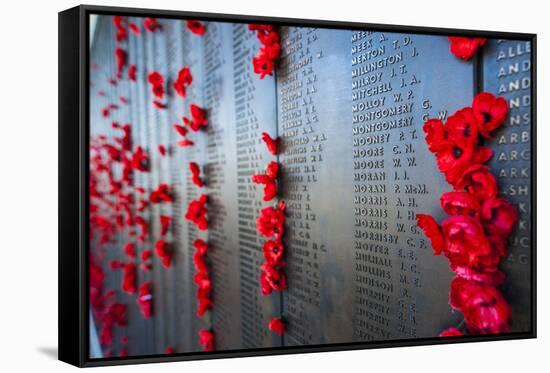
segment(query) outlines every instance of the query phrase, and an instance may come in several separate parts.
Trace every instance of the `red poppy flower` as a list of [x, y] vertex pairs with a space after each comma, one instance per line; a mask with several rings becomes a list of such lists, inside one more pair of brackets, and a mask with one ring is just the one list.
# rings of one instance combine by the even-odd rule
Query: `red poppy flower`
[[196, 239], [193, 244], [197, 252], [199, 252], [200, 255], [205, 255], [208, 249], [208, 245], [204, 240], [200, 239]]
[[271, 264], [266, 262], [260, 267], [263, 271], [262, 275], [264, 275], [264, 281], [268, 283], [271, 289], [278, 291], [282, 291], [287, 289], [287, 280], [286, 275], [282, 271]]
[[269, 152], [273, 155], [277, 155], [278, 151], [279, 141], [280, 143], [280, 138], [278, 137], [274, 139], [266, 132], [262, 132], [262, 139], [266, 145]]
[[128, 72], [128, 78], [132, 81], [137, 81], [137, 67], [135, 64], [131, 64], [129, 67]]
[[161, 156], [165, 156], [166, 154], [166, 149], [164, 145], [160, 144], [159, 143], [158, 148], [159, 152]]
[[177, 124], [175, 124], [173, 125], [174, 129], [178, 132], [178, 134], [184, 137], [188, 134], [188, 130], [187, 128]]
[[203, 194], [196, 200], [191, 201], [188, 207], [185, 217], [188, 220], [192, 222], [197, 226], [199, 230], [206, 230], [208, 227], [208, 222], [206, 216], [207, 212], [207, 208], [205, 207], [207, 200], [207, 196]]
[[167, 105], [159, 101], [155, 100], [152, 101], [152, 102], [155, 107], [159, 109], [166, 109], [167, 107]]
[[184, 67], [179, 71], [178, 76], [176, 80], [173, 84], [173, 86], [175, 90], [181, 97], [185, 97], [186, 95], [186, 88], [192, 83], [193, 79], [189, 67], [185, 66], [187, 67]]
[[113, 340], [113, 336], [112, 323], [104, 323], [101, 328], [99, 337], [100, 339], [100, 344], [103, 346], [109, 346], [111, 345]]
[[[155, 71], [154, 71], [148, 74], [148, 81], [151, 85], [152, 92], [154, 96], [160, 99], [164, 98], [164, 78], [159, 72]], [[157, 101], [153, 101], [154, 103], [156, 102], [161, 103]], [[155, 105], [158, 107], [157, 103]]]
[[269, 329], [279, 335], [283, 335], [286, 329], [286, 327], [282, 319], [278, 318], [272, 318], [269, 323]]
[[271, 60], [271, 61], [275, 61], [280, 56], [281, 48], [279, 42], [268, 45], [267, 45], [262, 48], [260, 48], [260, 55], [262, 55]]
[[279, 34], [275, 31], [267, 31], [269, 32], [263, 31], [257, 31], [257, 36], [261, 43], [265, 46], [271, 46], [279, 43]]
[[162, 238], [155, 243], [155, 251], [157, 255], [161, 260], [164, 267], [167, 268], [170, 266], [172, 258], [172, 250], [170, 250], [167, 243]]
[[161, 28], [161, 27], [160, 23], [155, 19], [157, 18], [147, 17], [146, 17], [143, 22], [145, 29], [151, 32], [153, 32]]
[[210, 330], [202, 329], [203, 330], [199, 330], [199, 343], [204, 351], [206, 352], [215, 350], [214, 334]]
[[486, 43], [486, 38], [457, 37], [448, 37], [450, 41], [450, 52], [458, 58], [465, 60], [468, 60], [475, 54], [478, 49]]
[[168, 355], [173, 354], [174, 354], [175, 351], [173, 347], [169, 346], [165, 349], [164, 353]]
[[[211, 282], [207, 270], [198, 271], [194, 276], [193, 279], [195, 283], [198, 287], [197, 292], [197, 299], [203, 298], [207, 298], [210, 296], [211, 288]], [[195, 255], [199, 254], [197, 251]]]
[[177, 142], [178, 146], [183, 147], [194, 145], [194, 143], [186, 138], [187, 134], [188, 134], [188, 130], [187, 128], [177, 124], [174, 124], [174, 129], [184, 138], [181, 140]]
[[444, 254], [450, 261], [452, 266], [465, 265], [477, 270], [495, 270], [500, 260], [500, 256], [498, 252], [488, 239], [481, 224], [478, 219], [473, 218], [461, 215], [457, 215], [449, 218], [442, 223], [442, 232], [445, 239], [445, 246], [443, 250]]
[[113, 303], [115, 304], [110, 305], [107, 311], [107, 312], [109, 316], [108, 316], [112, 321], [115, 324], [122, 327], [127, 326], [127, 307], [125, 304], [119, 303]]
[[114, 104], [110, 104], [105, 107], [101, 109], [102, 116], [105, 117], [105, 118], [110, 116], [111, 110], [119, 109], [118, 108], [118, 106]]
[[136, 258], [135, 245], [133, 242], [129, 242], [124, 245], [124, 251], [126, 255], [130, 258]]
[[514, 205], [512, 205], [509, 201], [502, 199], [496, 198], [494, 199], [490, 199], [484, 202], [481, 208], [481, 215], [484, 222], [484, 226], [488, 234], [491, 236], [506, 238], [510, 235], [518, 219], [518, 212]]
[[267, 274], [264, 272], [262, 272], [260, 276], [260, 282], [261, 292], [263, 295], [267, 295], [271, 294], [273, 289], [272, 288], [267, 278]]
[[169, 225], [171, 221], [171, 217], [170, 216], [162, 215], [160, 216], [161, 232], [161, 236], [165, 236], [167, 234]]
[[252, 181], [257, 184], [264, 184], [264, 192], [263, 201], [270, 201], [276, 196], [277, 190], [276, 178], [278, 173], [278, 167], [279, 167], [277, 162], [271, 161], [268, 165], [266, 169], [266, 174], [252, 175]]
[[177, 144], [181, 147], [193, 146], [194, 144], [194, 142], [190, 140], [186, 139], [182, 139], [184, 140], [180, 140]]
[[206, 312], [213, 308], [213, 303], [210, 298], [200, 297], [198, 299], [197, 317], [203, 317]]
[[480, 205], [478, 201], [472, 194], [464, 192], [447, 192], [442, 195], [440, 199], [443, 210], [449, 215], [464, 215], [472, 217], [478, 217], [481, 209]]
[[506, 101], [503, 97], [496, 97], [492, 94], [487, 92], [477, 94], [473, 101], [472, 108], [478, 123], [480, 134], [486, 138], [491, 138], [491, 132], [501, 126], [505, 121], [508, 111], [508, 105]]
[[147, 208], [148, 204], [148, 202], [146, 200], [142, 199], [140, 199], [139, 202], [137, 209], [138, 212], [142, 212]]
[[137, 273], [135, 264], [131, 262], [124, 264], [123, 271], [122, 286], [122, 291], [123, 291], [129, 294], [134, 294], [136, 291], [136, 285]]
[[467, 266], [451, 266], [451, 270], [456, 273], [457, 276], [463, 279], [483, 285], [496, 287], [501, 285], [504, 281], [505, 277], [504, 273], [498, 270], [493, 271], [489, 272], [485, 271], [484, 272], [478, 271]]
[[196, 251], [193, 256], [193, 261], [195, 268], [199, 274], [204, 274], [208, 273], [208, 267], [206, 263], [204, 255], [203, 255], [198, 251]]
[[429, 215], [419, 214], [416, 215], [418, 227], [422, 229], [424, 233], [428, 238], [431, 242], [432, 247], [434, 251], [434, 255], [439, 255], [443, 250], [445, 245], [445, 241], [439, 226], [433, 217]]
[[455, 308], [463, 312], [468, 329], [475, 334], [493, 334], [507, 332], [509, 328], [508, 322], [511, 315], [511, 309], [500, 292], [495, 288], [491, 286], [485, 286], [475, 282], [470, 281], [457, 277], [451, 282], [451, 305]]
[[139, 171], [146, 172], [149, 170], [149, 160], [147, 155], [143, 150], [142, 146], [138, 146], [133, 154], [132, 153], [131, 164], [132, 168]]
[[153, 190], [150, 194], [150, 198], [149, 198], [151, 203], [172, 202], [173, 202], [173, 198], [171, 197], [169, 188], [168, 184], [163, 183], [158, 186], [156, 190]]
[[114, 16], [113, 19], [113, 24], [115, 25], [116, 31], [116, 38], [117, 42], [121, 42], [125, 40], [126, 39], [128, 34], [127, 31], [123, 18], [120, 16]]
[[129, 28], [131, 32], [132, 32], [136, 35], [140, 35], [141, 33], [139, 26], [134, 23], [129, 23]]
[[152, 251], [150, 249], [146, 249], [142, 252], [141, 257], [141, 258], [144, 262], [145, 261], [149, 260], [152, 256]]
[[269, 240], [264, 242], [263, 246], [263, 250], [264, 256], [266, 260], [269, 264], [274, 265], [278, 264], [282, 258], [284, 251], [283, 245], [281, 241]]
[[191, 172], [192, 176], [192, 183], [198, 187], [202, 187], [204, 184], [201, 178], [200, 177], [200, 170], [199, 165], [195, 162], [189, 162], [189, 168]]
[[154, 71], [148, 74], [148, 82], [152, 85], [162, 85], [164, 82], [164, 77], [158, 71]]
[[118, 28], [118, 27], [122, 27], [124, 26], [123, 23], [124, 20], [123, 20], [122, 16], [113, 16], [113, 17], [112, 21], [114, 26]]
[[126, 28], [118, 28], [116, 34], [116, 40], [119, 42], [125, 41], [128, 35], [128, 32]]
[[483, 201], [495, 198], [498, 192], [498, 188], [496, 180], [487, 166], [478, 164], [472, 166], [465, 170], [461, 178], [457, 182], [454, 189], [463, 190], [475, 196], [478, 200]]
[[186, 23], [187, 28], [194, 34], [201, 36], [206, 32], [206, 28], [204, 24], [203, 25], [200, 21], [194, 20], [187, 20]]
[[478, 143], [478, 122], [473, 110], [470, 108], [465, 108], [460, 110], [459, 110], [447, 119], [445, 126], [447, 137], [452, 138], [457, 142], [465, 142], [473, 146]]
[[126, 104], [129, 102], [127, 98], [123, 96], [119, 96], [119, 99], [121, 103]]
[[190, 107], [191, 117], [193, 118], [189, 119], [187, 117], [183, 117], [183, 122], [191, 128], [195, 132], [200, 130], [201, 128], [207, 126], [208, 122], [206, 118], [207, 111], [194, 104], [191, 104]]
[[147, 320], [152, 316], [153, 308], [152, 282], [146, 282], [141, 285], [139, 289], [139, 293], [137, 299], [137, 303], [143, 316]]
[[472, 164], [472, 160], [474, 156], [475, 149], [473, 145], [465, 142], [456, 141], [455, 139], [448, 139], [439, 146], [436, 155], [437, 164], [440, 171], [445, 174], [447, 182], [454, 185], [468, 167]]
[[145, 242], [148, 232], [148, 228], [147, 223], [144, 218], [140, 216], [136, 216], [135, 219], [135, 223], [139, 226], [141, 230], [141, 235], [140, 233], [139, 239], [141, 242]]
[[127, 123], [122, 126], [123, 135], [119, 142], [121, 146], [124, 151], [131, 151], [132, 147], [131, 129], [131, 125]]
[[459, 330], [456, 328], [452, 327], [447, 329], [446, 329], [440, 333], [439, 337], [446, 337], [463, 336], [463, 333]]
[[127, 62], [127, 54], [125, 50], [119, 47], [118, 46], [115, 50], [116, 66], [116, 74], [118, 79], [122, 79], [122, 72]]
[[280, 237], [283, 233], [284, 229], [285, 216], [284, 212], [285, 208], [284, 202], [280, 201], [278, 208], [271, 206], [262, 209], [257, 219], [256, 226], [259, 233], [263, 236], [267, 237], [271, 237], [276, 234]]
[[465, 278], [460, 276], [456, 276], [451, 280], [450, 293], [450, 302], [451, 307], [461, 312], [466, 302], [483, 284]]
[[262, 79], [267, 75], [272, 75], [273, 73], [274, 68], [274, 64], [272, 60], [265, 55], [261, 54], [261, 55], [253, 57], [253, 61], [252, 59], [253, 64], [254, 72], [259, 75], [260, 75], [260, 79]]

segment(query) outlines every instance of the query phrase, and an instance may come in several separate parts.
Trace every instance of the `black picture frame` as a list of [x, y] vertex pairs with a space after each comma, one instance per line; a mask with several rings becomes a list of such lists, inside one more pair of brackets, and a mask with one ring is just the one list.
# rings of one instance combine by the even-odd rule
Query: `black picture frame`
[[[149, 9], [81, 5], [59, 13], [58, 23], [59, 87], [58, 103], [59, 107], [59, 244], [58, 249], [59, 259], [59, 360], [81, 367], [226, 358], [380, 348], [536, 338], [536, 271], [537, 267], [536, 234], [537, 169], [536, 108], [536, 70], [537, 34], [454, 29], [301, 19]], [[443, 338], [427, 338], [373, 342], [346, 343], [224, 351], [106, 358], [89, 359], [88, 324], [89, 320], [88, 305], [88, 214], [89, 203], [87, 193], [88, 178], [89, 102], [89, 50], [88, 46], [89, 34], [89, 14], [113, 14], [129, 16], [151, 16], [184, 19], [195, 19], [241, 23], [270, 23], [287, 26], [310, 26], [335, 29], [410, 32], [418, 34], [475, 36], [530, 41], [532, 46], [531, 89], [532, 100], [531, 111], [532, 124], [531, 159], [531, 223], [532, 260], [531, 265], [532, 299], [531, 310], [531, 330], [527, 332], [480, 336], [468, 336]]]

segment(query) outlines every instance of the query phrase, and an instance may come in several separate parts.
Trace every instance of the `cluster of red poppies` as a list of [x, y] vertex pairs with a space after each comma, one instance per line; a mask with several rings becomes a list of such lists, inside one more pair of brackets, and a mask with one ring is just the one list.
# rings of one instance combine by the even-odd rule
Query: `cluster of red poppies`
[[194, 104], [191, 104], [190, 107], [191, 118], [185, 117], [185, 115], [182, 119], [185, 125], [189, 126], [192, 131], [196, 132], [207, 126], [208, 122], [206, 117], [207, 115], [207, 111]]
[[105, 312], [101, 316], [102, 323], [101, 327], [99, 331], [99, 339], [102, 346], [110, 346], [113, 341], [113, 327], [116, 325], [120, 327], [124, 327], [127, 326], [127, 305], [120, 303], [111, 303], [105, 308]]
[[200, 230], [204, 230], [208, 229], [208, 224], [207, 215], [208, 211], [206, 205], [208, 198], [206, 194], [201, 194], [199, 198], [190, 202], [185, 216], [186, 219], [194, 224]]
[[168, 184], [164, 183], [161, 183], [157, 188], [152, 191], [151, 192], [149, 196], [149, 201], [154, 204], [158, 204], [164, 202], [170, 203], [173, 202], [173, 198], [170, 192], [170, 188]]
[[[100, 245], [108, 244], [115, 241], [116, 232], [128, 228], [127, 235], [134, 238], [137, 234], [136, 227], [140, 232], [138, 238], [140, 242], [145, 242], [148, 232], [147, 223], [143, 217], [133, 214], [132, 210], [136, 203], [135, 194], [130, 191], [133, 187], [133, 171], [148, 172], [148, 157], [140, 146], [132, 154], [131, 129], [130, 124], [120, 125], [114, 121], [112, 125], [113, 129], [122, 131], [122, 136], [114, 138], [114, 143], [108, 143], [106, 136], [101, 135], [91, 141], [90, 193], [91, 203], [90, 208], [91, 238], [97, 237]], [[137, 270], [136, 265], [133, 261], [136, 257], [136, 248], [134, 242], [130, 241], [123, 245], [123, 251], [129, 262], [111, 261], [110, 265], [112, 270], [122, 270], [123, 274], [121, 286], [121, 290], [129, 294], [135, 294], [137, 285]], [[142, 211], [148, 204], [142, 197], [138, 203], [137, 212]], [[117, 164], [122, 164], [122, 171], [120, 180], [115, 179], [115, 169], [119, 168]], [[142, 188], [135, 188], [135, 192], [141, 194], [145, 192]]]
[[[110, 290], [105, 294], [103, 287], [105, 274], [99, 264], [105, 256], [105, 245], [116, 242], [120, 232], [130, 239], [121, 249], [128, 260], [110, 262], [110, 269], [123, 271], [121, 290], [129, 294], [137, 294], [136, 302], [144, 318], [151, 318], [153, 311], [153, 283], [147, 281], [138, 286], [137, 281], [138, 268], [146, 272], [152, 269], [153, 250], [147, 249], [142, 250], [139, 262], [135, 239], [142, 243], [147, 242], [148, 222], [140, 214], [151, 204], [170, 203], [174, 201], [168, 184], [161, 183], [147, 195], [145, 189], [133, 185], [134, 172], [149, 172], [149, 157], [140, 145], [133, 150], [131, 124], [121, 125], [113, 121], [112, 129], [121, 131], [121, 136], [115, 136], [112, 144], [104, 134], [92, 138], [90, 142], [90, 213], [91, 239], [98, 243], [93, 259], [90, 264], [90, 297], [94, 314], [99, 321], [99, 328], [104, 331], [105, 341], [111, 343], [112, 327], [121, 323], [113, 323], [112, 311], [107, 300], [114, 297], [115, 292]], [[128, 64], [128, 55], [122, 44], [128, 38], [128, 30], [137, 35], [141, 35], [140, 27], [116, 15], [113, 19], [116, 32], [115, 60], [116, 78], [109, 78], [109, 84], [114, 85], [123, 77], [124, 70]], [[186, 138], [188, 131], [198, 131], [207, 125], [206, 111], [193, 103], [190, 107], [191, 118], [183, 118], [184, 126], [175, 125], [176, 129], [184, 139], [177, 144], [184, 147], [194, 144]], [[171, 221], [171, 216], [160, 215], [161, 237], [155, 242], [154, 251], [164, 267], [170, 267], [173, 254], [170, 244], [166, 239]], [[156, 70], [146, 76], [154, 97], [153, 104], [159, 108], [165, 108], [165, 78]], [[189, 209], [190, 220], [205, 230], [208, 225], [206, 218], [206, 196], [202, 196]], [[208, 272], [206, 268], [195, 279], [202, 278], [198, 292], [200, 309], [208, 309], [211, 305]], [[184, 66], [179, 72], [173, 86], [176, 93], [184, 98], [193, 79], [190, 69]], [[193, 162], [189, 165], [193, 183], [200, 187], [204, 185], [198, 165]], [[186, 25], [193, 34], [204, 35], [206, 27], [198, 21], [187, 21]], [[161, 29], [161, 25], [155, 18], [144, 18], [143, 25], [146, 31], [153, 32]], [[101, 113], [104, 118], [110, 117], [113, 111], [120, 107], [112, 102], [103, 108]], [[130, 81], [137, 81], [137, 66], [132, 64], [128, 67], [127, 76]], [[209, 332], [212, 337], [211, 341], [200, 336], [207, 350], [213, 349], [213, 334]], [[121, 343], [120, 356], [127, 356], [127, 336], [126, 341]], [[158, 149], [161, 156], [167, 156], [168, 150], [164, 145], [159, 145]], [[123, 96], [117, 96], [122, 104], [128, 104], [128, 99]], [[100, 91], [98, 95], [106, 97], [106, 92]], [[99, 68], [98, 64], [92, 64], [92, 68]]]
[[255, 31], [258, 39], [262, 45], [259, 51], [258, 55], [254, 56], [252, 60], [254, 71], [262, 79], [267, 75], [272, 75], [275, 68], [276, 62], [280, 55], [281, 49], [279, 39], [279, 33], [275, 30], [273, 25], [265, 24], [249, 24], [248, 27], [250, 31]]
[[[111, 345], [113, 341], [113, 332], [114, 326], [125, 327], [127, 324], [126, 305], [114, 302], [114, 291], [111, 290], [104, 293], [104, 285], [105, 275], [101, 267], [98, 263], [99, 259], [91, 254], [90, 259], [89, 275], [90, 283], [90, 304], [95, 318], [99, 326], [99, 338], [102, 346], [107, 347]], [[106, 351], [104, 356], [110, 356], [112, 352]]]
[[202, 108], [195, 104], [190, 104], [189, 110], [191, 114], [191, 119], [183, 115], [182, 119], [184, 126], [176, 123], [173, 126], [176, 131], [182, 138], [181, 140], [177, 142], [177, 146], [184, 147], [193, 146], [194, 142], [188, 138], [189, 130], [196, 132], [200, 131], [202, 128], [206, 127], [208, 123], [206, 110]]
[[194, 244], [195, 252], [193, 258], [195, 268], [197, 272], [194, 277], [194, 281], [197, 286], [197, 292], [196, 294], [198, 303], [197, 314], [201, 318], [205, 313], [212, 308], [213, 304], [211, 297], [211, 283], [208, 266], [206, 260], [206, 254], [208, 250], [208, 245], [203, 239], [195, 239]]
[[[447, 119], [445, 125], [440, 119], [430, 119], [423, 126], [429, 150], [435, 154], [438, 167], [454, 190], [441, 195], [441, 207], [450, 216], [439, 225], [431, 215], [417, 214], [418, 225], [430, 239], [435, 255], [443, 254], [449, 259], [451, 269], [457, 274], [451, 283], [450, 305], [463, 313], [466, 326], [470, 333], [479, 334], [501, 333], [508, 331], [511, 310], [498, 288], [504, 280], [504, 275], [498, 268], [507, 251], [506, 242], [512, 232], [518, 217], [517, 209], [507, 200], [499, 196], [497, 181], [485, 164], [493, 155], [492, 150], [480, 144], [483, 139], [491, 138], [493, 132], [504, 123], [508, 110], [507, 101], [490, 93], [480, 93], [474, 98], [472, 106], [459, 110]], [[463, 334], [458, 329], [452, 328], [442, 333], [443, 336]]]
[[[122, 270], [121, 291], [130, 294], [138, 292], [137, 303], [145, 318], [152, 316], [152, 284], [145, 282], [137, 288], [137, 266], [135, 262], [137, 256], [135, 239], [146, 243], [148, 232], [148, 222], [139, 214], [147, 208], [149, 203], [171, 202], [167, 185], [160, 185], [158, 189], [151, 192], [148, 200], [143, 197], [145, 189], [134, 186], [133, 176], [135, 172], [149, 172], [149, 157], [140, 145], [133, 150], [131, 124], [127, 123], [122, 125], [114, 121], [111, 126], [116, 131], [120, 131], [120, 136], [115, 135], [111, 143], [105, 135], [94, 136], [90, 142], [90, 181], [89, 185], [90, 203], [90, 228], [91, 240], [96, 240], [97, 244], [90, 267], [90, 298], [95, 319], [101, 332], [102, 345], [106, 346], [112, 344], [112, 329], [114, 325], [122, 326], [126, 324], [118, 321], [121, 317], [114, 317], [115, 313], [120, 314], [122, 309], [126, 310], [126, 305], [110, 306], [115, 295], [114, 290], [103, 290], [104, 274], [99, 263], [105, 259], [105, 245], [116, 242], [120, 232], [129, 239], [121, 249], [128, 259], [123, 261], [114, 260], [110, 262], [111, 270]], [[128, 27], [125, 18], [115, 15], [113, 22], [116, 32], [116, 45], [114, 49], [116, 73], [116, 79], [109, 79], [110, 85], [116, 85], [118, 80], [122, 79], [124, 70], [128, 61], [128, 55], [122, 44], [128, 38], [128, 28], [135, 34], [140, 34], [139, 27], [131, 22]], [[151, 270], [151, 250], [144, 250], [141, 257], [143, 261], [139, 268], [145, 271]], [[111, 117], [112, 111], [119, 108], [117, 104], [111, 103], [100, 110], [104, 118]], [[128, 70], [128, 78], [135, 81], [137, 69], [134, 64]], [[169, 263], [169, 250], [161, 250], [163, 263]], [[119, 353], [122, 357], [127, 353], [126, 342], [122, 342]], [[123, 104], [128, 104], [128, 98], [119, 95], [118, 100]], [[108, 95], [102, 91], [97, 93], [104, 98]], [[107, 350], [106, 356], [111, 353]]]
[[[168, 105], [162, 101], [165, 93], [165, 81], [163, 75], [157, 71], [153, 71], [148, 74], [148, 82], [150, 83], [152, 92], [157, 99], [152, 101], [153, 105], [159, 109], [165, 109]], [[176, 93], [181, 97], [185, 97], [187, 88], [192, 83], [193, 79], [190, 68], [186, 66], [179, 70], [177, 78], [173, 83], [173, 87]], [[199, 35], [204, 35], [206, 28], [200, 21], [186, 21], [186, 25], [192, 33]], [[161, 25], [155, 18], [147, 17], [144, 21], [144, 26], [148, 31], [153, 32], [161, 29]], [[136, 82], [136, 77], [137, 67], [132, 64], [129, 68], [128, 73], [129, 79]], [[120, 55], [117, 49], [117, 67], [119, 61], [126, 61], [126, 53]], [[123, 73], [120, 69], [120, 75]]]
[[458, 58], [468, 61], [476, 53], [479, 48], [483, 46], [486, 42], [486, 38], [468, 37], [447, 37], [450, 41], [450, 52]]
[[[195, 252], [193, 258], [195, 269], [194, 281], [197, 286], [196, 298], [198, 303], [197, 308], [197, 316], [201, 317], [214, 306], [211, 296], [211, 281], [206, 256], [208, 249], [208, 245], [203, 239], [195, 239], [194, 244]], [[191, 118], [183, 117], [184, 126], [178, 124], [174, 124], [174, 128], [179, 135], [184, 138], [178, 142], [178, 145], [183, 147], [195, 145], [192, 141], [186, 138], [190, 129], [191, 131], [198, 132], [208, 124], [206, 116], [207, 111], [194, 104], [190, 105]], [[203, 231], [208, 229], [208, 221], [207, 217], [208, 211], [207, 206], [208, 198], [206, 194], [200, 194], [199, 198], [190, 202], [184, 218], [194, 224], [199, 230]], [[191, 182], [198, 188], [202, 188], [205, 184], [201, 174], [200, 166], [192, 160], [188, 165], [191, 176]], [[210, 351], [214, 350], [214, 336], [212, 331], [204, 329], [199, 332], [199, 342], [205, 351]], [[180, 85], [181, 92], [180, 95], [185, 96], [187, 86], [192, 82], [192, 77], [187, 76], [188, 70], [182, 69], [179, 74], [178, 80], [187, 81], [188, 85]]]
[[[261, 267], [260, 283], [262, 295], [267, 295], [271, 294], [273, 290], [280, 291], [287, 289], [286, 275], [283, 270], [285, 263], [283, 259], [284, 249], [282, 238], [284, 232], [285, 214], [285, 205], [283, 201], [280, 201], [277, 207], [269, 206], [262, 209], [257, 219], [257, 230], [259, 234], [269, 239], [264, 242], [263, 247], [264, 261]], [[273, 160], [267, 165], [265, 174], [258, 174], [252, 175], [252, 182], [264, 185], [263, 201], [270, 201], [277, 195], [277, 179], [279, 168], [279, 164]], [[268, 133], [264, 132], [262, 135], [262, 139], [266, 145], [269, 152], [274, 155], [278, 155], [278, 146], [280, 139], [278, 138], [273, 139]], [[272, 318], [268, 325], [269, 329], [280, 335], [284, 334], [285, 328], [285, 324], [281, 318]]]

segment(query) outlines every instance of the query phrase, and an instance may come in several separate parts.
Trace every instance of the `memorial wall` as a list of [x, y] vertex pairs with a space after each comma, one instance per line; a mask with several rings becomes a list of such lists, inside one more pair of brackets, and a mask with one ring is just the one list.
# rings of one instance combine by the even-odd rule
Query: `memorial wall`
[[[98, 16], [90, 48], [90, 143], [92, 149], [129, 133], [128, 154], [135, 154], [138, 146], [147, 154], [145, 172], [132, 171], [131, 180], [116, 193], [131, 202], [113, 205], [131, 224], [121, 224], [100, 244], [96, 235], [89, 244], [92, 261], [102, 270], [101, 307], [123, 304], [125, 320], [93, 318], [101, 340], [103, 356], [125, 356], [204, 351], [201, 330], [213, 331], [216, 351], [439, 337], [442, 330], [462, 325], [463, 315], [449, 305], [449, 293], [454, 273], [444, 255], [435, 256], [431, 242], [417, 224], [418, 214], [429, 214], [439, 222], [447, 217], [440, 205], [441, 195], [452, 190], [425, 139], [424, 123], [432, 117], [444, 121], [461, 108], [468, 107], [480, 91], [505, 98], [509, 110], [504, 124], [482, 141], [494, 154], [488, 164], [502, 195], [520, 212], [500, 267], [506, 277], [500, 289], [511, 309], [509, 332], [528, 332], [531, 327], [531, 196], [531, 54], [529, 41], [489, 39], [467, 62], [451, 53], [447, 36], [437, 35], [299, 27], [278, 27], [280, 51], [273, 74], [260, 79], [252, 62], [263, 43], [245, 23], [204, 22], [204, 35], [193, 31], [182, 19], [156, 19], [151, 32], [142, 18], [126, 17], [118, 23], [110, 16]], [[289, 288], [263, 296], [261, 282], [264, 238], [257, 231], [257, 219], [264, 207], [277, 205], [280, 200], [285, 202], [284, 249], [284, 274]], [[208, 242], [207, 258], [212, 305], [203, 316], [197, 316], [196, 238]], [[191, 103], [207, 110], [207, 126], [184, 137], [194, 145], [178, 146], [184, 138], [173, 128], [191, 116]], [[263, 186], [252, 181], [252, 175], [263, 174], [270, 160], [279, 164], [277, 197], [263, 202]], [[189, 205], [203, 194], [208, 197], [208, 229], [202, 230], [185, 217]], [[183, 97], [171, 88], [185, 65], [193, 77]], [[148, 75], [155, 70], [163, 76], [166, 89], [161, 99], [154, 95]], [[172, 202], [156, 203], [148, 196], [162, 184], [168, 185]], [[280, 139], [278, 152], [273, 156], [262, 140], [263, 132]], [[286, 331], [280, 335], [267, 327], [274, 316], [284, 320]], [[188, 162], [197, 163], [204, 185], [197, 188]], [[114, 180], [125, 176], [125, 162], [113, 161]], [[122, 67], [114, 56], [122, 45], [127, 56]], [[136, 285], [133, 293], [120, 287], [130, 276]], [[129, 66], [135, 66], [135, 80], [127, 77]], [[143, 304], [152, 298], [149, 318]], [[134, 254], [122, 248], [131, 241]], [[122, 27], [128, 34], [117, 39]], [[127, 269], [128, 263], [135, 264], [135, 272]], [[140, 286], [150, 282], [149, 292]]]

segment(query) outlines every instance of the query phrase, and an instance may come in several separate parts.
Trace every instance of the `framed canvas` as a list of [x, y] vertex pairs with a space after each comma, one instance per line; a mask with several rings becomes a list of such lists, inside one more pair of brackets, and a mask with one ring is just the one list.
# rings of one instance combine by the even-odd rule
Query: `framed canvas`
[[59, 359], [78, 366], [92, 366], [513, 339], [536, 337], [536, 35], [528, 34], [402, 26], [94, 6], [80, 6], [59, 13]]

